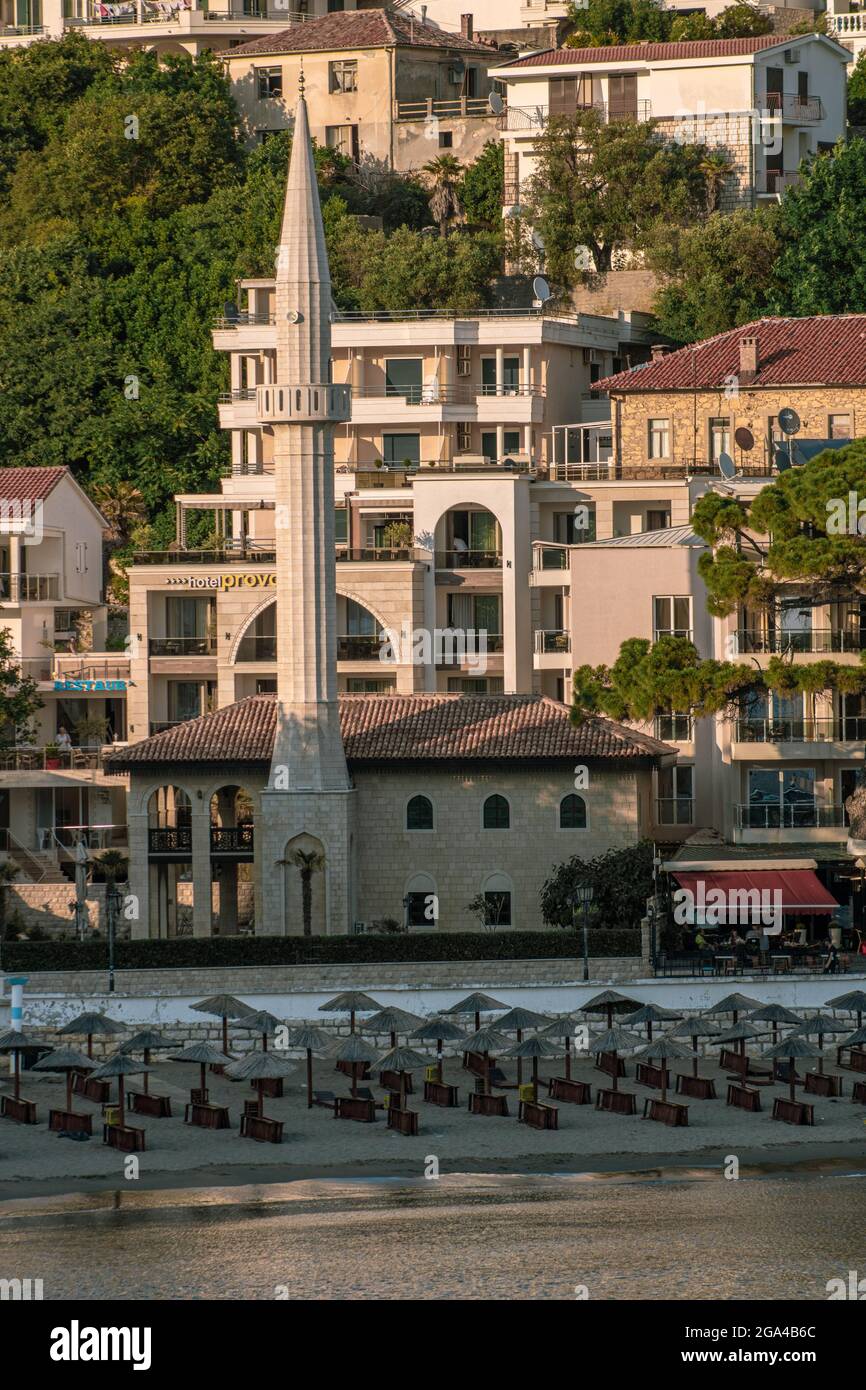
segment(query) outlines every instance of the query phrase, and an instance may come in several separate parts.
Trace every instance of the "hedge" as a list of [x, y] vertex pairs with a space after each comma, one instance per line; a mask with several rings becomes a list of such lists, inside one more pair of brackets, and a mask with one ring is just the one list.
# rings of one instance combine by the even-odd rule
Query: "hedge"
[[[159, 940], [123, 940], [116, 943], [115, 962], [116, 969], [144, 969], [190, 967], [273, 966], [325, 963], [364, 963], [414, 961], [460, 961], [582, 957], [582, 934], [564, 930], [537, 932], [520, 931], [461, 933], [375, 934], [356, 936], [215, 937], [205, 938], [184, 937]], [[41, 942], [4, 942], [0, 948], [0, 966], [5, 972], [35, 973], [41, 971], [108, 969], [108, 945], [106, 941], [57, 941]], [[640, 956], [640, 931], [633, 929], [590, 929], [589, 952], [593, 957]]]

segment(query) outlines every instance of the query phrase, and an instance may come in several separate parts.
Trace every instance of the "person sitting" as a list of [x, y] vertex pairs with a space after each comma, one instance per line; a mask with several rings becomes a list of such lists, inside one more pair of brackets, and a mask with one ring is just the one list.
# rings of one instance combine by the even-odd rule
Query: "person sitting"
[[704, 951], [710, 949], [709, 944], [703, 933], [701, 928], [698, 928], [695, 933], [694, 942], [695, 949], [699, 951]]
[[70, 751], [72, 747], [72, 740], [65, 726], [60, 726], [55, 740], [56, 745], [61, 752], [65, 753]]

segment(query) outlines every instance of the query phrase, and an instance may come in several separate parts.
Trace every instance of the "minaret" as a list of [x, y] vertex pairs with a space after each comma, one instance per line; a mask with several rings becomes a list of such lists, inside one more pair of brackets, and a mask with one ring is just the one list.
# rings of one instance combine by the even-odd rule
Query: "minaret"
[[277, 729], [267, 790], [262, 791], [262, 818], [257, 832], [262, 932], [298, 931], [289, 901], [297, 871], [279, 867], [294, 836], [302, 836], [301, 847], [323, 849], [325, 861], [323, 883], [326, 932], [347, 931], [350, 908], [350, 784], [340, 730], [336, 674], [336, 591], [333, 448], [333, 423], [349, 419], [350, 388], [331, 384], [331, 286], [306, 106], [301, 78], [276, 266], [276, 381], [257, 389], [257, 418], [274, 429], [277, 638]]

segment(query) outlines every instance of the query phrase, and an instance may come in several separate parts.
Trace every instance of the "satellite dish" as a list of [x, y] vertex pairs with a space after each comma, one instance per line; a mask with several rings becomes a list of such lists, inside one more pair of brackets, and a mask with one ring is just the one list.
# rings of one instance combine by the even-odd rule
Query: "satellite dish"
[[488, 105], [491, 112], [495, 115], [501, 114], [504, 105], [502, 97], [495, 89], [488, 94]]
[[727, 479], [733, 479], [736, 475], [736, 467], [733, 460], [727, 452], [722, 452], [718, 458], [719, 469], [723, 477]]
[[740, 449], [745, 452], [750, 452], [754, 447], [755, 441], [754, 436], [751, 430], [743, 426], [736, 429], [734, 435], [735, 442]]
[[545, 249], [545, 243], [539, 232], [533, 229], [531, 236], [532, 241], [537, 250], [543, 252]]
[[791, 408], [786, 407], [779, 412], [778, 421], [780, 427], [786, 435], [794, 435], [798, 433], [801, 427], [801, 421], [796, 411]]
[[543, 303], [551, 298], [551, 291], [547, 280], [542, 276], [536, 276], [533, 281], [532, 288], [535, 299]]

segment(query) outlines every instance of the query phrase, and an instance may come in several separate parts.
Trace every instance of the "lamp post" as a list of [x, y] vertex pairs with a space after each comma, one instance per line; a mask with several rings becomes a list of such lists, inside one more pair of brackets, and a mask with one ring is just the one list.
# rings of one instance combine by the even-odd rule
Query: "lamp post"
[[106, 893], [105, 898], [109, 961], [108, 968], [109, 980], [108, 984], [109, 992], [115, 992], [115, 945], [117, 916], [123, 898], [117, 887], [116, 881], [113, 876], [106, 885]]
[[411, 902], [410, 896], [408, 894], [402, 899], [403, 913], [403, 931], [408, 934], [409, 926], [409, 917]]
[[588, 932], [588, 917], [589, 909], [593, 896], [593, 885], [584, 881], [576, 886], [572, 899], [573, 915], [576, 910], [578, 904], [582, 904], [583, 916], [582, 930], [583, 936], [583, 979], [586, 983], [589, 979]]

